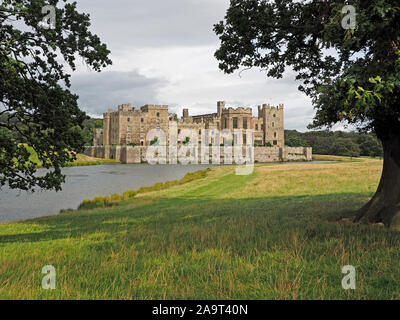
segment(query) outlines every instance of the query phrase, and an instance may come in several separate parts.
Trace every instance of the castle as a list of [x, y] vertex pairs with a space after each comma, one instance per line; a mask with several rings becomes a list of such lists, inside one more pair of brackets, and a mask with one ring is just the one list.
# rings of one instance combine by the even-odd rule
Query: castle
[[[254, 134], [254, 141], [255, 145], [262, 146], [268, 145], [278, 147], [284, 147], [284, 109], [282, 104], [277, 107], [272, 107], [266, 104], [262, 106], [258, 106], [258, 117], [253, 117], [252, 108], [225, 108], [225, 102], [221, 101], [217, 103], [217, 113], [189, 116], [189, 109], [183, 109], [183, 116], [179, 120], [176, 114], [169, 113], [168, 106], [162, 105], [146, 105], [137, 109], [128, 104], [124, 104], [119, 106], [117, 111], [110, 110], [103, 115], [103, 129], [95, 129], [94, 140], [94, 146], [127, 145], [148, 146], [151, 142], [146, 140], [146, 136], [149, 130], [156, 129], [160, 129], [168, 134], [170, 126], [177, 126], [178, 134], [185, 129], [196, 130], [201, 140], [202, 130], [209, 129], [216, 129], [221, 131], [227, 129], [233, 132], [234, 129], [253, 130]], [[246, 136], [244, 132], [243, 139], [243, 143], [246, 143]], [[214, 143], [210, 139], [209, 143]]]
[[[206, 158], [194, 156], [195, 163], [208, 163], [209, 160], [221, 157], [221, 164], [225, 153], [229, 148], [225, 147], [224, 133], [230, 135], [245, 145], [255, 145], [253, 161], [261, 163], [291, 161], [312, 161], [312, 149], [300, 147], [294, 148], [285, 146], [284, 135], [284, 105], [273, 107], [267, 104], [258, 107], [258, 115], [254, 117], [251, 108], [226, 108], [224, 102], [220, 100], [217, 104], [216, 113], [190, 116], [188, 109], [183, 109], [183, 115], [179, 120], [177, 114], [169, 113], [167, 105], [146, 105], [137, 109], [128, 104], [120, 105], [116, 111], [110, 110], [103, 115], [103, 129], [95, 129], [93, 145], [85, 150], [85, 154], [93, 157], [119, 160], [123, 163], [142, 163], [147, 162], [146, 153], [155, 140], [149, 140], [148, 133], [155, 131], [164, 133], [165, 145], [158, 141], [160, 145], [168, 146], [166, 156], [171, 160], [176, 145], [184, 149], [185, 142], [194, 142], [198, 139], [196, 146], [202, 151], [206, 152]], [[246, 154], [246, 147], [242, 147], [242, 154]], [[186, 136], [187, 132], [192, 132], [191, 138]], [[219, 149], [215, 155], [215, 145]], [[247, 134], [251, 135], [252, 140], [247, 138]], [[220, 131], [220, 135], [213, 133]], [[213, 140], [219, 137], [220, 141]]]

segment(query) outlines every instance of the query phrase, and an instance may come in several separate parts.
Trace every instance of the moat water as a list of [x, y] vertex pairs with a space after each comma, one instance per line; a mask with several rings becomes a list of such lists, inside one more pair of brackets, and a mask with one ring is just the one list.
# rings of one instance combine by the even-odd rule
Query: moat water
[[[62, 186], [63, 190], [61, 192], [49, 191], [39, 191], [32, 193], [23, 191], [11, 190], [5, 187], [0, 190], [0, 223], [16, 221], [54, 214], [58, 214], [61, 209], [76, 209], [83, 199], [91, 199], [97, 196], [102, 196], [114, 194], [121, 194], [125, 191], [130, 190], [135, 190], [143, 186], [151, 186], [158, 182], [162, 182], [181, 179], [187, 173], [206, 169], [211, 165], [158, 165], [154, 166], [146, 164], [132, 165], [116, 164], [118, 165], [106, 165], [75, 167], [64, 168], [63, 172], [66, 176], [66, 181]], [[44, 173], [44, 169], [39, 169], [38, 174]], [[314, 163], [321, 163], [330, 161], [314, 161]], [[283, 163], [286, 165], [292, 163]]]
[[[161, 165], [153, 166], [145, 164], [137, 165], [107, 165], [72, 167], [64, 168], [63, 172], [66, 176], [66, 181], [62, 186], [62, 192], [48, 191], [39, 191], [32, 193], [23, 191], [11, 190], [5, 187], [0, 190], [0, 223], [22, 220], [59, 213], [60, 209], [76, 209], [83, 199], [91, 199], [97, 196], [101, 196], [110, 195], [115, 193], [120, 194], [128, 190], [135, 190], [143, 186], [151, 186], [158, 182], [162, 182], [181, 179], [187, 173], [205, 169], [210, 166], [204, 165]], [[39, 169], [38, 173], [40, 176], [44, 169]]]

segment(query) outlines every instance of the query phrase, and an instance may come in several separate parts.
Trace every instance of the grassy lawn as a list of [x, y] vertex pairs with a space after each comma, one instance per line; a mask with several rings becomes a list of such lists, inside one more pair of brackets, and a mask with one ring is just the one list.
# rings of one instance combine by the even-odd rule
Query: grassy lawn
[[[91, 157], [87, 156], [83, 154], [77, 154], [77, 160], [72, 163], [69, 164], [69, 166], [85, 166], [94, 165], [109, 164], [113, 164], [120, 163], [120, 161], [109, 159], [103, 159]], [[29, 160], [35, 163], [39, 167], [43, 166], [42, 165], [41, 161], [39, 160], [37, 155], [35, 151], [32, 147], [28, 146], [26, 146], [27, 150], [31, 153]]]
[[[257, 165], [251, 176], [235, 176], [233, 167], [214, 167], [205, 177], [163, 190], [137, 194], [134, 198], [118, 202], [112, 207], [78, 211], [21, 222], [0, 225], [0, 298], [7, 299], [400, 299], [400, 233], [378, 226], [368, 226], [336, 221], [349, 216], [370, 198], [377, 186], [382, 168], [382, 161], [365, 159], [361, 161], [317, 164]], [[53, 265], [57, 271], [56, 290], [41, 290], [41, 268], [46, 265]], [[341, 286], [343, 275], [340, 270], [346, 265], [353, 265], [357, 271], [357, 290], [344, 291]]]

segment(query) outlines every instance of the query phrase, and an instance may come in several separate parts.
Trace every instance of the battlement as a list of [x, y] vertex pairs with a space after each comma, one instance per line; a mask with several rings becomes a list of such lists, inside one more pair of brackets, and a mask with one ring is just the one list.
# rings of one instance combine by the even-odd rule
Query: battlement
[[235, 108], [230, 107], [228, 108], [224, 108], [222, 111], [223, 115], [225, 113], [252, 113], [252, 108], [245, 108], [241, 107]]
[[146, 140], [146, 136], [149, 131], [155, 128], [159, 128], [165, 132], [169, 132], [169, 127], [177, 125], [178, 129], [195, 129], [198, 131], [203, 129], [230, 130], [252, 130], [256, 132], [255, 141], [258, 145], [265, 145], [270, 144], [277, 148], [284, 147], [284, 107], [282, 103], [275, 107], [268, 104], [258, 105], [258, 116], [253, 116], [253, 110], [249, 107], [226, 107], [224, 101], [217, 101], [217, 112], [197, 115], [190, 115], [189, 109], [184, 108], [182, 112], [182, 118], [178, 119], [177, 113], [171, 114], [168, 110], [168, 105], [162, 105], [146, 104], [138, 109], [128, 104], [119, 105], [117, 110], [108, 110], [104, 115], [104, 130], [102, 135], [99, 130], [96, 136], [95, 144], [100, 145], [127, 145], [132, 144], [140, 146], [147, 146], [150, 142]]
[[168, 111], [168, 105], [153, 105], [147, 104], [143, 106], [139, 109], [143, 112], [147, 112], [151, 110], [164, 110]]
[[[272, 106], [269, 104], [263, 104], [262, 107], [262, 109], [273, 110], [273, 109], [278, 110], [284, 109], [284, 105], [282, 104], [280, 104], [276, 107]], [[261, 108], [261, 106], [258, 106], [259, 111]]]
[[130, 111], [134, 110], [134, 106], [132, 109], [131, 104], [123, 104], [118, 106], [118, 111]]

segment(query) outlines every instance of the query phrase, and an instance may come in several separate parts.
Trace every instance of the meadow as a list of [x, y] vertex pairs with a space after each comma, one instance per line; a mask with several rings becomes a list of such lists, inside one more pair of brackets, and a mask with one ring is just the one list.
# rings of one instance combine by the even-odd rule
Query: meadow
[[[93, 165], [112, 164], [117, 164], [121, 162], [116, 160], [110, 159], [106, 159], [96, 158], [84, 155], [85, 154], [78, 154], [76, 155], [77, 159], [73, 162], [69, 163], [68, 167], [69, 166], [88, 166]], [[30, 155], [29, 160], [35, 163], [38, 168], [42, 168], [42, 162], [38, 159], [38, 155], [37, 154], [33, 148], [29, 146], [26, 146], [26, 149], [29, 151]]]
[[[254, 173], [248, 176], [236, 176], [234, 167], [226, 166], [214, 167], [192, 179], [138, 192], [124, 200], [117, 197], [101, 207], [89, 208], [31, 220], [0, 225], [0, 299], [367, 299], [400, 299], [400, 293], [400, 233], [381, 226], [353, 224], [350, 220], [355, 211], [369, 199], [377, 188], [382, 168], [382, 160], [365, 159], [350, 161], [316, 164], [274, 164], [256, 165]], [[346, 265], [353, 265], [357, 272], [356, 290], [344, 290], [341, 285], [343, 275], [340, 270]], [[56, 290], [41, 289], [42, 268], [46, 265], [53, 265], [56, 270]]]

